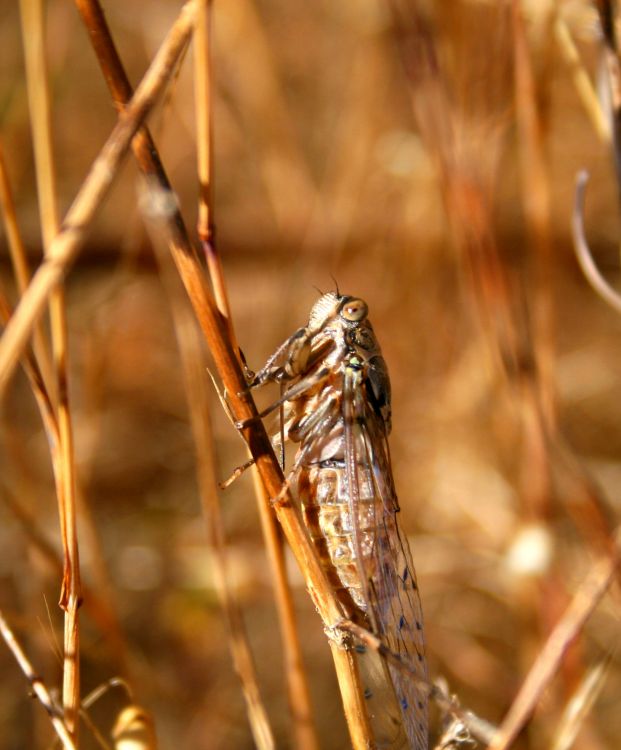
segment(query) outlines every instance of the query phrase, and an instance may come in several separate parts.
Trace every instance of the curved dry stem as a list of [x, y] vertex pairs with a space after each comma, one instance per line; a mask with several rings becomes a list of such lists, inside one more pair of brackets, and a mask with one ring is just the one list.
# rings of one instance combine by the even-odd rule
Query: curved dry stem
[[581, 268], [587, 280], [596, 293], [611, 307], [621, 315], [621, 295], [613, 289], [600, 272], [594, 260], [585, 236], [584, 225], [584, 206], [586, 187], [589, 177], [587, 170], [583, 170], [577, 174], [576, 183], [576, 188], [574, 209], [572, 219], [572, 231], [575, 252]]

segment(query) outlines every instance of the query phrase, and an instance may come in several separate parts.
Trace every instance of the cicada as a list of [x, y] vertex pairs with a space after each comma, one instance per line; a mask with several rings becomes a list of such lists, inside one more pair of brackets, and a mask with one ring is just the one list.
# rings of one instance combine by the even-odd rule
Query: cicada
[[251, 382], [253, 388], [271, 381], [282, 384], [282, 397], [261, 413], [261, 417], [281, 406], [281, 425], [273, 441], [289, 440], [299, 445], [287, 482], [299, 499], [303, 517], [325, 571], [349, 616], [375, 632], [389, 649], [401, 657], [420, 679], [412, 679], [407, 670], [383, 663], [378, 655], [358, 650], [368, 710], [376, 736], [376, 747], [390, 748], [407, 747], [423, 750], [427, 749], [427, 696], [422, 686], [427, 679], [421, 603], [408, 544], [398, 524], [399, 507], [394, 485], [387, 439], [391, 429], [391, 391], [387, 368], [368, 316], [368, 305], [360, 298], [330, 292], [322, 295], [312, 308], [308, 322], [281, 344]]

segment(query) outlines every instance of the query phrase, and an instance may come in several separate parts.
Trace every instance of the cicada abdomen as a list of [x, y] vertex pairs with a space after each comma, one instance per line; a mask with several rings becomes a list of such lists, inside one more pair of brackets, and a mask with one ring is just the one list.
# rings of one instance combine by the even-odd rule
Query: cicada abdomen
[[301, 501], [304, 520], [326, 573], [350, 617], [374, 631], [391, 651], [399, 655], [420, 679], [412, 679], [407, 671], [385, 663], [378, 654], [360, 652], [360, 668], [377, 747], [389, 748], [410, 747], [419, 750], [427, 749], [427, 696], [423, 685], [427, 679], [421, 605], [407, 541], [400, 531], [396, 515], [399, 509], [392, 476], [387, 439], [390, 428], [390, 385], [386, 366], [367, 315], [367, 306], [362, 300], [331, 292], [323, 295], [312, 308], [308, 325], [299, 329], [279, 347], [253, 381], [254, 386], [271, 380], [287, 384], [279, 404], [284, 404], [284, 437], [299, 444], [289, 482]]

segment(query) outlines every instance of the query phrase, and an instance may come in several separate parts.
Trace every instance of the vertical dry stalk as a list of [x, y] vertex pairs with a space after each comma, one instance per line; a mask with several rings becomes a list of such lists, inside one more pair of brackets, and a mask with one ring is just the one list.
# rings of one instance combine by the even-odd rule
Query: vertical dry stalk
[[271, 508], [265, 489], [257, 472], [253, 469], [253, 481], [270, 568], [283, 645], [283, 654], [289, 701], [293, 723], [293, 745], [301, 750], [314, 750], [319, 747], [308, 682], [304, 663], [290, 584], [287, 573], [282, 533]]
[[33, 691], [45, 709], [51, 721], [55, 731], [65, 750], [76, 750], [76, 745], [67, 726], [59, 714], [59, 710], [55, 705], [49, 692], [43, 681], [36, 673], [8, 624], [2, 612], [0, 610], [0, 632], [2, 636], [29, 682]]
[[[197, 155], [199, 186], [199, 203], [197, 233], [206, 257], [208, 270], [217, 306], [226, 321], [231, 339], [235, 345], [234, 333], [221, 260], [214, 232], [213, 199], [213, 110], [211, 32], [212, 0], [202, 0], [194, 37], [195, 50], [194, 69], [197, 130]], [[272, 578], [283, 646], [285, 666], [285, 676], [293, 722], [294, 745], [301, 750], [317, 750], [318, 746], [310, 699], [310, 693], [304, 667], [291, 590], [287, 576], [282, 537], [274, 514], [269, 507], [269, 499], [257, 473], [253, 470], [253, 481]]]
[[536, 84], [523, 14], [523, 6], [521, 0], [513, 0], [512, 8], [516, 113], [518, 129], [522, 200], [531, 250], [534, 254], [535, 286], [534, 346], [538, 368], [538, 388], [548, 428], [553, 427], [555, 420], [555, 395], [553, 391], [554, 338], [553, 308], [550, 290], [552, 274], [553, 252], [551, 233], [549, 180], [545, 154], [543, 129], [540, 114], [538, 110]]
[[617, 573], [618, 563], [618, 550], [614, 555], [598, 561], [593, 567], [586, 579], [576, 593], [564, 615], [550, 634], [544, 646], [539, 653], [525, 681], [488, 750], [507, 750], [515, 739], [534, 710], [544, 691], [562, 663], [562, 659], [570, 645], [577, 637]]
[[230, 317], [230, 310], [220, 257], [215, 239], [213, 211], [213, 129], [212, 125], [213, 107], [213, 76], [211, 58], [212, 35], [211, 30], [212, 0], [201, 0], [194, 38], [195, 51], [194, 58], [194, 76], [197, 137], [197, 168], [199, 183], [199, 197], [197, 231], [205, 256], [217, 306], [220, 312], [226, 319], [230, 336], [234, 335]]
[[[80, 691], [79, 654], [79, 622], [78, 611], [82, 597], [80, 579], [75, 493], [75, 470], [72, 429], [68, 396], [67, 367], [68, 354], [65, 304], [63, 285], [58, 285], [50, 297], [51, 330], [55, 372], [59, 445], [59, 460], [54, 465], [64, 559], [60, 604], [65, 613], [63, 673], [63, 705], [67, 726], [77, 740]], [[26, 62], [27, 81], [34, 149], [40, 214], [44, 248], [46, 256], [59, 229], [55, 184], [55, 170], [53, 156], [47, 67], [45, 57], [43, 7], [41, 0], [21, 0], [22, 25]]]

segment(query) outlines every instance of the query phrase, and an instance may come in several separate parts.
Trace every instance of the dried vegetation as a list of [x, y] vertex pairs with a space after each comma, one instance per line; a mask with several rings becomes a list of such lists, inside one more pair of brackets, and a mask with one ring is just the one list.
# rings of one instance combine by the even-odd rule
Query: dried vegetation
[[[615, 530], [621, 506], [620, 317], [588, 285], [573, 254], [572, 227], [585, 235], [602, 274], [614, 286], [619, 264], [618, 54], [611, 3], [384, 0], [300, 3], [253, 0], [214, 3], [211, 36], [205, 32], [206, 2], [106, 1], [109, 39], [95, 0], [0, 3], [0, 186], [4, 232], [0, 241], [0, 388], [0, 627], [9, 648], [0, 648], [0, 749], [48, 747], [59, 736], [65, 747], [111, 747], [130, 725], [163, 748], [347, 747], [347, 729], [322, 622], [333, 629], [345, 625], [290, 505], [268, 511], [281, 479], [260, 424], [243, 430], [263, 481], [247, 472], [219, 496], [215, 485], [249, 456], [216, 393], [225, 388], [236, 420], [253, 415], [236, 354], [238, 343], [253, 370], [307, 315], [317, 289], [339, 288], [367, 299], [393, 382], [392, 456], [400, 501], [423, 596], [431, 673], [446, 682], [462, 707], [498, 729], [489, 748], [611, 750], [619, 745], [621, 673], [616, 652], [620, 609]], [[584, 221], [574, 203], [576, 173], [586, 167], [591, 175]], [[462, 723], [455, 722], [444, 737], [444, 748], [469, 747]], [[449, 702], [439, 698], [434, 717], [434, 740]], [[471, 732], [489, 736], [491, 726], [469, 722]], [[151, 136], [139, 128], [147, 114]]]

